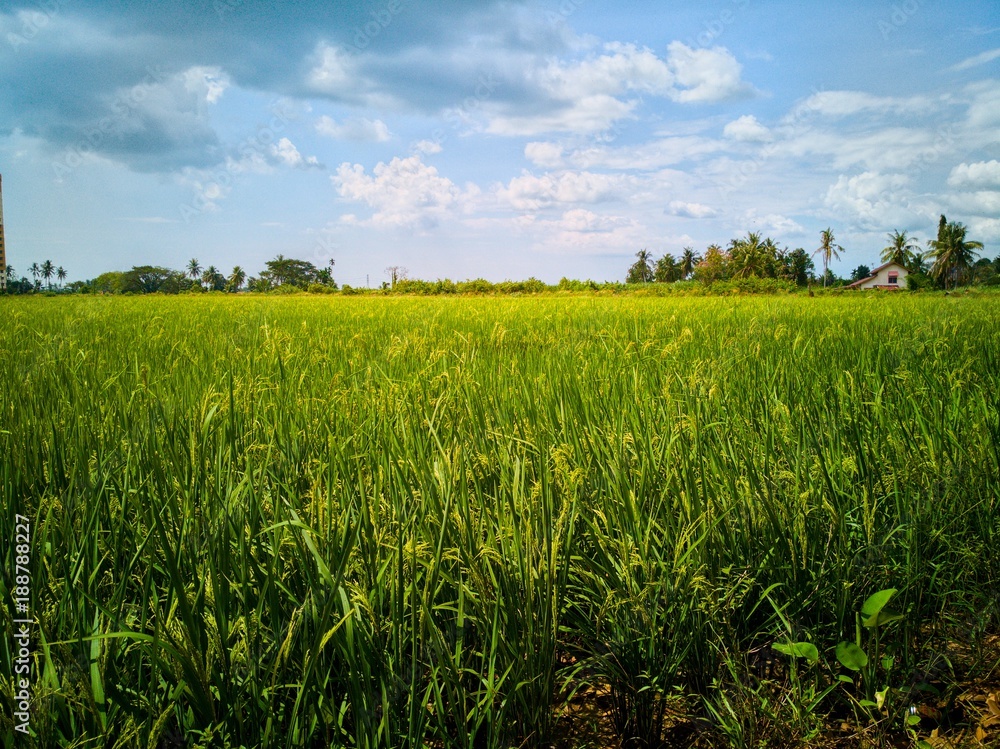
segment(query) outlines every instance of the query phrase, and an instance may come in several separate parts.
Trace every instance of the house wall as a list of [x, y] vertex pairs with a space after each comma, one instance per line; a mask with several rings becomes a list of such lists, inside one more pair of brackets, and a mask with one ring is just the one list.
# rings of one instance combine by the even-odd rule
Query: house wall
[[905, 268], [897, 265], [891, 265], [882, 269], [871, 279], [860, 286], [861, 289], [867, 289], [885, 287], [889, 286], [889, 276], [890, 272], [894, 272], [898, 274], [898, 287], [901, 289], [907, 289], [907, 283], [906, 278], [908, 274]]

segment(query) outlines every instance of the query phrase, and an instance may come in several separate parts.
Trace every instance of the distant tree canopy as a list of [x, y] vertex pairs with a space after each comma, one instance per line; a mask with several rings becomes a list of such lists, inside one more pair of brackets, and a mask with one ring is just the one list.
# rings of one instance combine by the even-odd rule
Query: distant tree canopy
[[191, 285], [185, 273], [180, 272], [161, 267], [151, 266], [137, 266], [122, 274], [120, 287], [122, 293], [154, 293], [158, 292], [171, 293], [177, 293]]
[[305, 289], [312, 283], [323, 283], [323, 276], [318, 268], [308, 261], [286, 258], [282, 255], [278, 255], [276, 259], [266, 262], [267, 269], [261, 272], [259, 279], [272, 287], [287, 285]]
[[869, 278], [872, 274], [871, 269], [868, 265], [863, 264], [856, 267], [852, 272], [850, 278], [851, 281], [858, 281]]
[[746, 237], [732, 240], [726, 249], [714, 244], [709, 246], [703, 255], [699, 255], [691, 248], [685, 248], [679, 259], [668, 253], [656, 260], [645, 248], [635, 255], [637, 259], [628, 270], [627, 283], [669, 283], [692, 279], [708, 284], [723, 281], [756, 278], [788, 281], [800, 286], [806, 286], [813, 277], [814, 264], [808, 253], [802, 247], [791, 251], [779, 248], [774, 240], [750, 232]]
[[[751, 231], [744, 237], [731, 240], [727, 248], [712, 244], [701, 257], [688, 247], [678, 259], [668, 253], [656, 260], [646, 248], [636, 254], [637, 260], [628, 268], [627, 283], [638, 284], [653, 282], [666, 283], [693, 279], [706, 284], [757, 278], [791, 282], [798, 286], [805, 286], [814, 281], [829, 286], [845, 283], [829, 267], [831, 260], [838, 259], [844, 248], [837, 244], [832, 230], [828, 228], [820, 233], [820, 246], [811, 253], [801, 248], [790, 250], [780, 247], [770, 238]], [[937, 238], [927, 242], [928, 252], [920, 252], [916, 238], [903, 231], [896, 230], [887, 234], [888, 243], [879, 256], [883, 262], [896, 262], [910, 272], [909, 288], [953, 288], [961, 284], [1000, 285], [1000, 257], [993, 261], [978, 256], [984, 244], [967, 238], [967, 226], [958, 222], [950, 222], [942, 214], [938, 226]], [[873, 271], [868, 264], [861, 264], [852, 271], [850, 278], [855, 281], [870, 277]], [[824, 272], [816, 274], [815, 256], [819, 256]]]

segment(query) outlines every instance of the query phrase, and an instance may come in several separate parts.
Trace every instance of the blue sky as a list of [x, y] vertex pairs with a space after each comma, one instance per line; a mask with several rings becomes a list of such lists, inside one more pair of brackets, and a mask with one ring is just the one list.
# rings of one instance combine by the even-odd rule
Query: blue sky
[[876, 262], [887, 232], [900, 228], [927, 240], [942, 213], [966, 223], [991, 258], [1000, 252], [1000, 6], [993, 0], [811, 3], [740, 0], [611, 3], [586, 0], [516, 2], [384, 0], [280, 3], [240, 0], [157, 3], [44, 0], [0, 3], [0, 156], [9, 262], [19, 271], [49, 258], [76, 280], [145, 263], [182, 268], [192, 256], [227, 273], [237, 263], [253, 274], [278, 253], [323, 264], [333, 257], [338, 282], [377, 285], [391, 264], [424, 278], [623, 278], [635, 251], [645, 247], [658, 256], [759, 231], [790, 247], [816, 248], [820, 230], [830, 226], [844, 250], [837, 272]]

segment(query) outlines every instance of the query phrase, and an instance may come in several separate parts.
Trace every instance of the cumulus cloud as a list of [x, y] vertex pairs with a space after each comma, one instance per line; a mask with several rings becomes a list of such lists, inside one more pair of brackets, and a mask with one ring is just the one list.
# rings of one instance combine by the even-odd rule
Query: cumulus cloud
[[406, 158], [396, 157], [388, 163], [380, 162], [369, 175], [361, 164], [343, 163], [331, 178], [338, 193], [343, 198], [368, 205], [374, 212], [369, 220], [361, 223], [378, 228], [408, 228], [431, 229], [443, 221], [471, 208], [474, 200], [479, 194], [479, 189], [470, 184], [464, 189], [460, 188], [449, 179], [440, 175], [436, 168], [426, 165], [419, 154]]
[[573, 172], [567, 171], [556, 174], [547, 174], [537, 177], [527, 172], [511, 180], [508, 185], [499, 187], [496, 192], [499, 199], [519, 210], [533, 211], [556, 204], [597, 203], [617, 198], [623, 187], [624, 182], [623, 177], [585, 172]]
[[535, 165], [547, 168], [553, 168], [561, 166], [563, 162], [564, 147], [558, 144], [549, 142], [529, 142], [525, 147], [525, 157]]
[[744, 115], [726, 125], [723, 131], [725, 137], [738, 142], [759, 143], [766, 142], [772, 139], [771, 131], [764, 126], [752, 115]]
[[431, 140], [422, 140], [413, 145], [413, 152], [428, 155], [432, 155], [440, 153], [443, 151], [443, 147], [439, 142]]
[[994, 217], [1000, 215], [1000, 191], [982, 190], [973, 192], [960, 192], [948, 196], [948, 200], [953, 210], [964, 214], [985, 217]]
[[793, 219], [780, 214], [773, 213], [760, 216], [752, 210], [745, 213], [741, 219], [746, 231], [760, 232], [769, 235], [785, 236], [790, 235], [800, 235], [806, 232], [804, 227]]
[[315, 156], [303, 157], [294, 144], [287, 138], [282, 137], [277, 144], [271, 145], [271, 154], [277, 161], [286, 166], [300, 169], [323, 168]]
[[674, 100], [686, 103], [713, 103], [747, 97], [755, 93], [753, 87], [741, 80], [742, 67], [727, 49], [721, 47], [694, 49], [676, 40], [668, 46], [668, 63], [678, 86], [670, 95]]
[[698, 219], [711, 218], [718, 215], [718, 211], [710, 206], [698, 203], [679, 201], [670, 201], [666, 212], [671, 215], [682, 217]]
[[188, 69], [181, 74], [185, 89], [207, 102], [213, 104], [219, 101], [226, 90], [230, 87], [231, 83], [229, 76], [219, 67], [194, 66]]
[[948, 179], [948, 185], [955, 187], [1000, 187], [1000, 161], [993, 160], [986, 162], [962, 163], [953, 168]]
[[316, 62], [307, 76], [307, 81], [316, 92], [331, 95], [344, 96], [355, 92], [358, 75], [356, 62], [347, 52], [340, 48], [323, 42], [316, 50]]
[[970, 238], [980, 241], [987, 242], [1000, 242], [1000, 219], [996, 218], [974, 218], [969, 221], [969, 234]]
[[871, 170], [852, 176], [841, 175], [826, 193], [825, 204], [840, 215], [850, 217], [859, 226], [871, 229], [883, 229], [887, 226], [906, 225], [914, 214], [907, 206], [908, 190], [911, 178], [902, 174], [882, 174]]
[[500, 102], [484, 107], [489, 113], [488, 132], [511, 136], [528, 136], [551, 132], [593, 133], [611, 128], [616, 122], [633, 116], [640, 95], [658, 96], [682, 103], [714, 103], [742, 98], [754, 94], [756, 90], [742, 80], [742, 67], [726, 48], [694, 49], [676, 40], [668, 46], [666, 58], [661, 58], [652, 51], [632, 44], [612, 43], [604, 45], [602, 54], [579, 60], [549, 60], [542, 68], [525, 70], [523, 83], [533, 90], [540, 101], [532, 107], [515, 106], [510, 102]]
[[372, 120], [365, 118], [358, 118], [348, 119], [338, 122], [325, 114], [316, 122], [316, 129], [319, 134], [339, 140], [345, 140], [359, 142], [375, 142], [379, 143], [391, 140], [392, 135], [386, 123], [379, 119]]

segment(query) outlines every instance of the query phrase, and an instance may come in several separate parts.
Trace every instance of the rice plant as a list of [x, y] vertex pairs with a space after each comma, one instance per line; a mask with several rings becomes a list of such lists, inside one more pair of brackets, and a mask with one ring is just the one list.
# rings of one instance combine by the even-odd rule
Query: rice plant
[[[0, 299], [0, 478], [6, 529], [18, 513], [32, 518], [32, 741], [38, 747], [542, 747], [560, 740], [565, 705], [583, 684], [608, 689], [610, 718], [624, 746], [659, 746], [675, 723], [686, 722], [711, 746], [774, 734], [754, 725], [753, 700], [794, 698], [774, 642], [812, 643], [818, 659], [796, 667], [823, 698], [808, 709], [831, 726], [847, 720], [872, 741], [888, 741], [905, 730], [903, 711], [926, 691], [955, 689], [943, 643], [978, 645], [1000, 622], [1000, 311], [989, 297], [670, 298], [554, 297], [470, 298], [261, 297]], [[836, 646], [855, 637], [857, 612], [872, 593], [891, 588], [901, 619], [879, 636], [894, 699], [862, 715], [853, 709], [870, 695], [844, 681]], [[0, 734], [15, 742], [13, 643], [0, 643]], [[0, 586], [10, 602], [15, 553], [7, 546]], [[769, 721], [804, 714], [773, 703]]]

